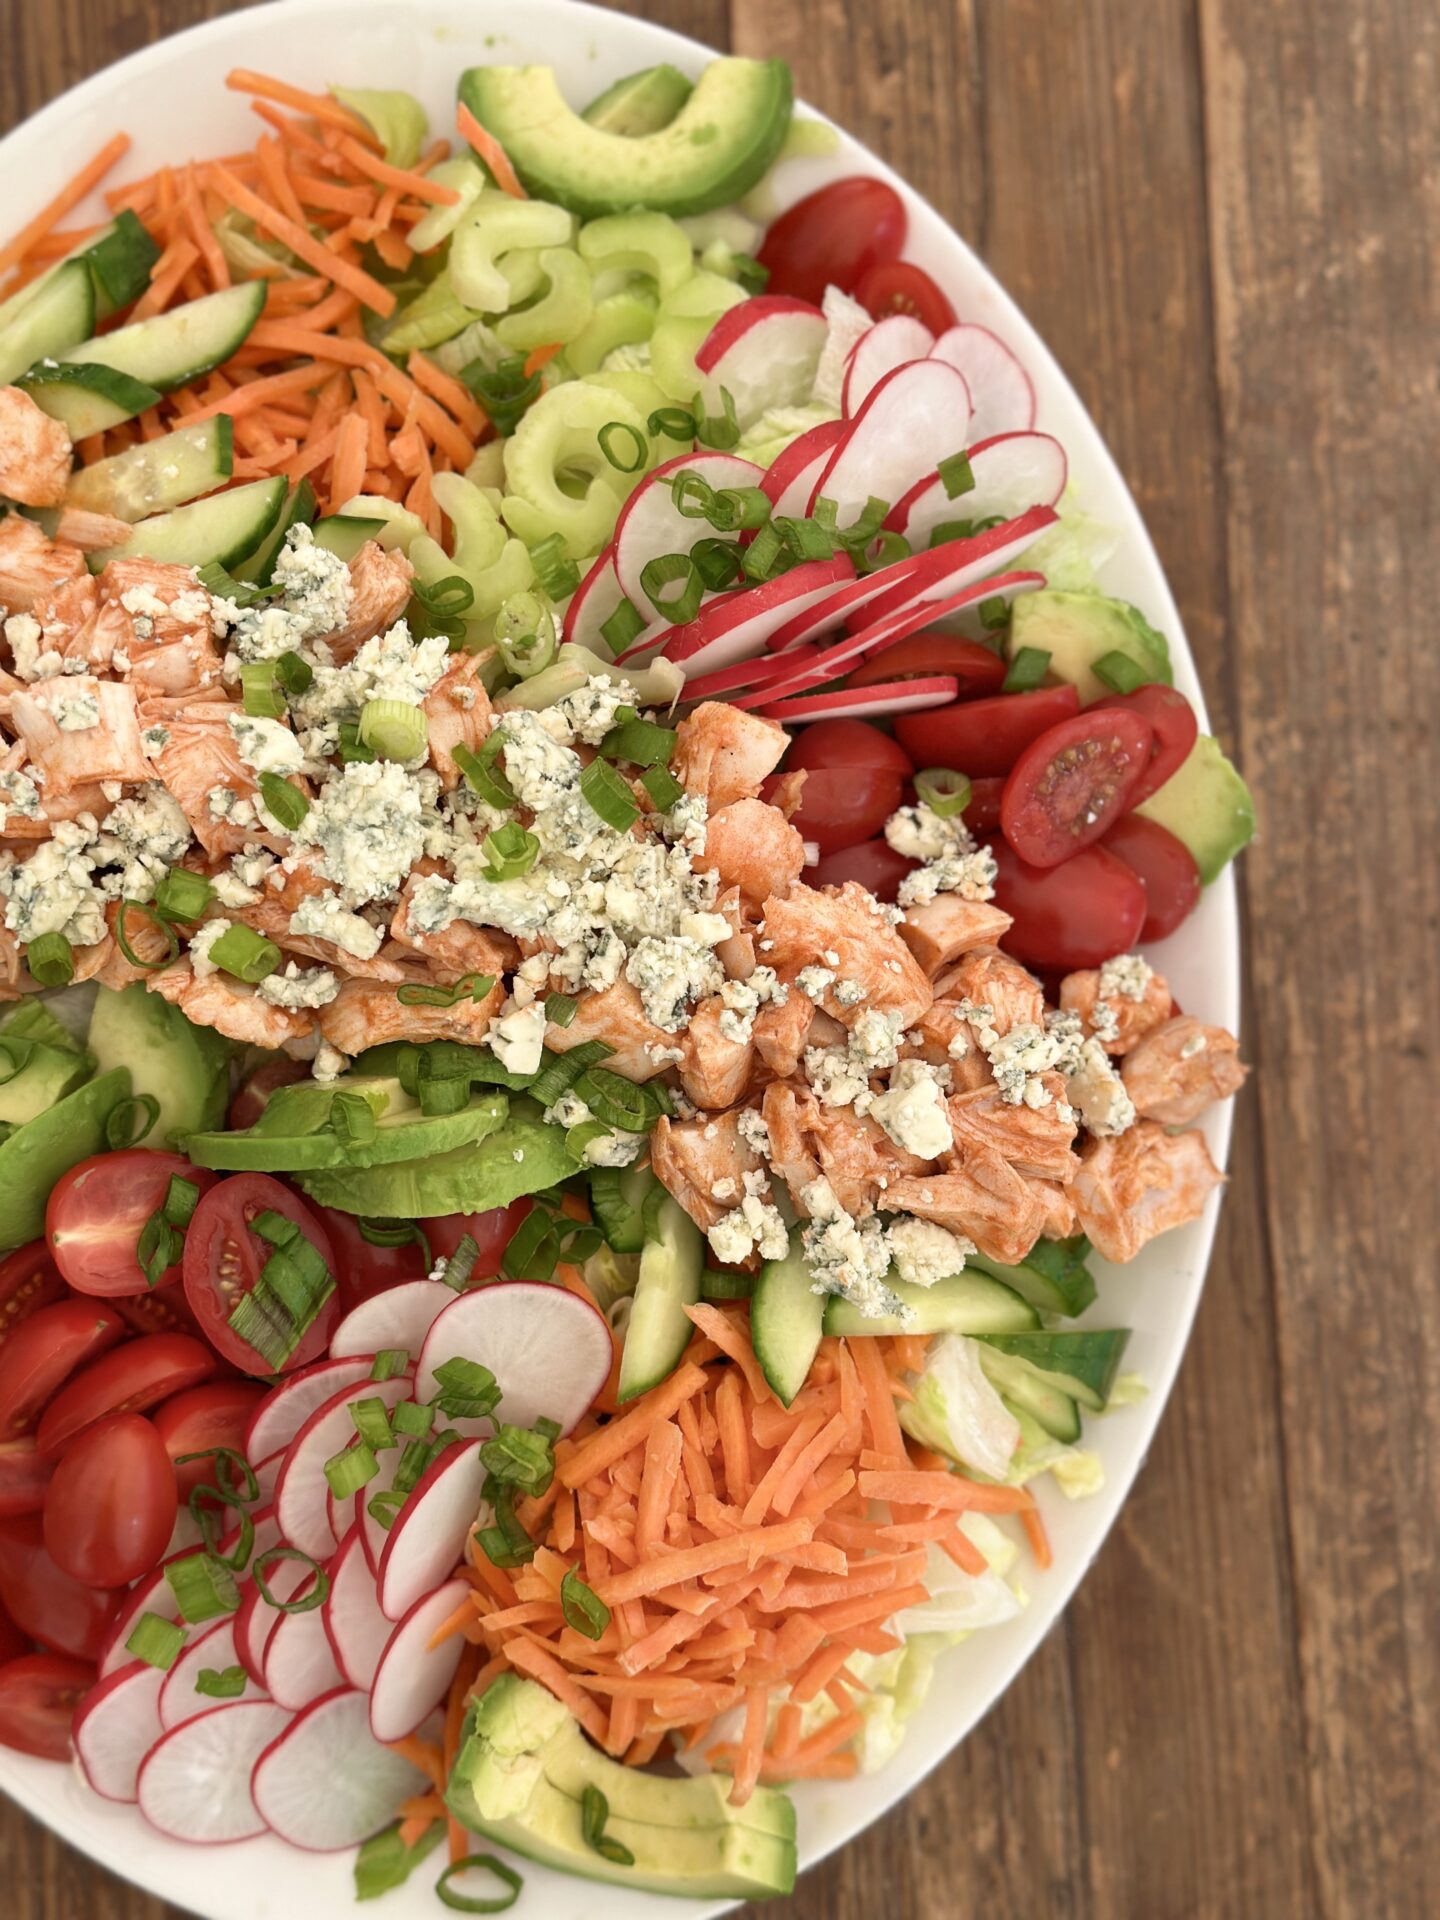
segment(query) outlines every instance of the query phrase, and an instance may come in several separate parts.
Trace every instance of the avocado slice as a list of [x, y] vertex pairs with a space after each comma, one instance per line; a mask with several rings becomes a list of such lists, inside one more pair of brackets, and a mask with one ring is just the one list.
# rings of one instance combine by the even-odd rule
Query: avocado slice
[[694, 88], [688, 78], [672, 65], [660, 64], [620, 79], [593, 100], [580, 117], [598, 130], [632, 138], [648, 136], [668, 126], [690, 98]]
[[9, 1038], [21, 1038], [55, 1048], [81, 1053], [86, 1050], [68, 1027], [58, 1019], [41, 998], [32, 996], [21, 1001], [0, 1024], [0, 1033]]
[[1021, 1264], [1012, 1267], [993, 1261], [979, 1253], [967, 1256], [967, 1266], [976, 1268], [1011, 1287], [1039, 1311], [1076, 1317], [1090, 1305], [1096, 1297], [1095, 1281], [1084, 1261], [1091, 1247], [1082, 1235], [1063, 1241], [1039, 1240]]
[[[445, 1798], [459, 1822], [525, 1856], [582, 1877], [681, 1896], [755, 1898], [791, 1891], [796, 1871], [794, 1804], [774, 1789], [759, 1788], [744, 1808], [733, 1808], [726, 1797], [728, 1783], [713, 1775], [684, 1779], [665, 1778], [621, 1765], [590, 1746], [569, 1712], [539, 1684], [509, 1673], [496, 1681], [471, 1708]], [[586, 1843], [582, 1797], [592, 1785], [604, 1794], [609, 1810], [605, 1832], [631, 1851], [633, 1864], [611, 1862]]]
[[1093, 672], [1094, 663], [1113, 651], [1131, 658], [1149, 682], [1173, 683], [1167, 641], [1132, 604], [1091, 591], [1063, 591], [1049, 588], [1017, 597], [1013, 605], [1006, 653], [1012, 661], [1024, 646], [1048, 652], [1050, 674], [1077, 686], [1082, 707], [1113, 692]]
[[100, 1073], [127, 1068], [136, 1095], [151, 1094], [160, 1107], [146, 1144], [158, 1148], [169, 1147], [186, 1134], [219, 1126], [229, 1098], [230, 1043], [211, 1028], [192, 1025], [179, 1009], [138, 983], [118, 991], [100, 988], [86, 1039]]
[[43, 1230], [46, 1204], [53, 1186], [73, 1165], [105, 1149], [104, 1126], [112, 1108], [131, 1094], [131, 1074], [122, 1065], [99, 1075], [55, 1102], [47, 1110], [9, 1133], [0, 1143], [0, 1251], [22, 1246], [39, 1237]]
[[[219, 1131], [190, 1135], [185, 1146], [189, 1157], [199, 1165], [221, 1170], [280, 1171], [365, 1168], [441, 1155], [487, 1137], [503, 1120], [504, 1096], [482, 1095], [454, 1114], [427, 1116], [396, 1079], [351, 1076], [323, 1085], [307, 1081], [275, 1091], [256, 1125], [243, 1132]], [[335, 1131], [329, 1121], [338, 1094], [351, 1094], [364, 1100], [376, 1118], [375, 1137], [361, 1144]]]
[[0, 1123], [18, 1127], [36, 1117], [91, 1076], [95, 1066], [94, 1057], [80, 1048], [70, 1033], [38, 999], [21, 1002], [0, 1025], [0, 1073], [9, 1076], [0, 1081]]
[[777, 156], [790, 121], [793, 94], [790, 70], [784, 61], [723, 58], [712, 62], [672, 120], [658, 130], [634, 137], [583, 120], [565, 102], [552, 68], [539, 66], [470, 68], [461, 76], [460, 97], [483, 126], [500, 142], [528, 191], [586, 217], [644, 207], [676, 214], [698, 213], [734, 201], [754, 186]]
[[1161, 788], [1135, 810], [1166, 828], [1192, 852], [1203, 883], [1210, 884], [1256, 834], [1255, 804], [1247, 786], [1214, 737], [1201, 734], [1183, 764]]
[[1103, 1411], [1130, 1336], [1129, 1329], [1108, 1330], [1077, 1330], [981, 1336], [983, 1345], [1028, 1365], [1039, 1379], [1094, 1411]]

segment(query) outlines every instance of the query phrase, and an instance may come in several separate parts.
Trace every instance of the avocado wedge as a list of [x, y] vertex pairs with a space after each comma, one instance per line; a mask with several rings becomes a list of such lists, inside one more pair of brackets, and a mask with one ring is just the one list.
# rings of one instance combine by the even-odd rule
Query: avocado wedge
[[[186, 1151], [196, 1164], [219, 1170], [291, 1172], [331, 1169], [362, 1169], [437, 1157], [480, 1141], [503, 1123], [507, 1104], [503, 1095], [482, 1094], [454, 1114], [427, 1116], [396, 1079], [353, 1077], [323, 1085], [307, 1082], [276, 1090], [257, 1124], [242, 1132], [217, 1131], [190, 1135]], [[374, 1133], [367, 1140], [333, 1126], [337, 1097], [348, 1094], [366, 1103], [375, 1121]]]
[[131, 1074], [120, 1066], [85, 1083], [9, 1134], [0, 1144], [0, 1251], [25, 1245], [43, 1232], [46, 1204], [53, 1186], [71, 1167], [105, 1148], [105, 1122], [112, 1109], [131, 1093]]
[[455, 1212], [479, 1212], [508, 1205], [514, 1198], [552, 1186], [577, 1171], [579, 1163], [567, 1148], [565, 1128], [544, 1125], [533, 1102], [509, 1100], [496, 1092], [479, 1098], [494, 1104], [495, 1125], [487, 1137], [430, 1158], [364, 1168], [348, 1166], [297, 1172], [297, 1182], [310, 1199], [345, 1212], [398, 1219], [417, 1219]]

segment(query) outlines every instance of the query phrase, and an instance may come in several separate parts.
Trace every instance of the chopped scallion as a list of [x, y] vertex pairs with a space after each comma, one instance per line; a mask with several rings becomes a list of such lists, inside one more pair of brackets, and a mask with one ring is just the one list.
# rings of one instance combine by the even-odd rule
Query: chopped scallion
[[1051, 656], [1048, 650], [1027, 646], [1023, 646], [1016, 652], [1002, 684], [1002, 692], [1009, 693], [1031, 691], [1039, 687], [1048, 672]]
[[1092, 663], [1092, 670], [1099, 680], [1117, 694], [1128, 695], [1146, 684], [1149, 678], [1144, 669], [1127, 654], [1119, 650], [1113, 650]]
[[61, 933], [52, 931], [40, 935], [30, 942], [26, 950], [26, 966], [36, 982], [43, 987], [52, 988], [67, 985], [74, 976], [74, 957], [71, 942]]
[[259, 777], [260, 798], [265, 809], [283, 830], [293, 833], [304, 820], [310, 809], [310, 802], [307, 796], [286, 778], [276, 772], [264, 772]]
[[562, 1612], [568, 1625], [588, 1639], [599, 1640], [610, 1623], [611, 1611], [579, 1576], [578, 1569], [572, 1569], [562, 1579], [560, 1593]]
[[125, 1642], [125, 1650], [148, 1665], [166, 1671], [170, 1669], [185, 1643], [187, 1635], [183, 1627], [152, 1612], [145, 1612], [140, 1618]]
[[594, 812], [609, 826], [618, 832], [626, 833], [639, 816], [640, 809], [628, 785], [609, 762], [597, 758], [582, 772], [580, 784], [582, 794]]

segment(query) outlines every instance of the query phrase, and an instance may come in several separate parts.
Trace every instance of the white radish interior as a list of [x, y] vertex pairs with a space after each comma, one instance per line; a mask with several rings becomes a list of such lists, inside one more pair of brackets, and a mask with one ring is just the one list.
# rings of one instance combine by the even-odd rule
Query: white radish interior
[[355, 1502], [354, 1523], [359, 1531], [363, 1554], [373, 1577], [377, 1576], [388, 1536], [387, 1525], [370, 1510], [370, 1503], [379, 1495], [393, 1491], [394, 1482], [405, 1448], [399, 1446], [383, 1450], [377, 1457], [378, 1473], [361, 1491]]
[[414, 1732], [444, 1697], [457, 1668], [465, 1640], [456, 1632], [435, 1648], [430, 1644], [437, 1631], [457, 1610], [472, 1591], [467, 1582], [456, 1579], [420, 1599], [395, 1628], [375, 1673], [370, 1699], [370, 1726], [375, 1738], [383, 1742], [399, 1741]]
[[286, 1541], [318, 1561], [328, 1559], [338, 1543], [331, 1524], [328, 1505], [329, 1488], [324, 1471], [326, 1461], [349, 1445], [357, 1435], [350, 1409], [355, 1402], [372, 1397], [380, 1399], [388, 1410], [409, 1394], [411, 1380], [407, 1373], [382, 1382], [371, 1381], [368, 1366], [363, 1380], [340, 1391], [312, 1414], [290, 1445], [276, 1487], [275, 1512]]
[[723, 405], [722, 390], [730, 394], [741, 429], [747, 429], [769, 409], [797, 406], [809, 398], [829, 327], [822, 312], [811, 304], [784, 296], [759, 295], [736, 305], [720, 317], [694, 357], [702, 376], [701, 391], [708, 415], [720, 417]]
[[683, 696], [686, 702], [726, 698], [737, 692], [792, 677], [805, 662], [809, 649], [782, 653], [766, 653], [712, 673], [687, 680]]
[[137, 1778], [141, 1763], [162, 1732], [158, 1701], [166, 1676], [164, 1670], [136, 1660], [110, 1676], [87, 1696], [74, 1721], [74, 1745], [87, 1780], [96, 1793], [113, 1801], [134, 1802], [137, 1792]]
[[257, 1759], [252, 1782], [254, 1802], [261, 1816], [279, 1837], [307, 1851], [329, 1852], [355, 1846], [393, 1820], [403, 1801], [422, 1789], [425, 1777], [411, 1763], [378, 1743], [370, 1732], [368, 1699], [362, 1692], [344, 1688], [314, 1703]]
[[949, 498], [938, 473], [921, 483], [893, 512], [887, 524], [901, 532], [915, 550], [927, 546], [935, 527], [958, 520], [977, 521], [999, 515], [1009, 520], [1034, 505], [1055, 505], [1064, 491], [1068, 470], [1064, 448], [1049, 434], [1015, 431], [972, 446], [968, 455], [974, 487], [957, 498]]
[[[477, 1361], [491, 1369], [500, 1389], [499, 1420], [528, 1428], [539, 1418], [552, 1418], [566, 1435], [589, 1408], [609, 1377], [612, 1350], [608, 1324], [596, 1309], [561, 1287], [531, 1281], [496, 1283], [459, 1296], [433, 1324], [417, 1368], [415, 1398], [428, 1402], [440, 1390], [435, 1378], [437, 1367], [457, 1356]], [[463, 1431], [466, 1422], [450, 1423]]]
[[[214, 1706], [215, 1699], [195, 1690], [201, 1671], [209, 1670], [220, 1673], [238, 1664], [235, 1640], [235, 1619], [233, 1615], [220, 1620], [187, 1643], [163, 1678], [159, 1699], [160, 1725], [168, 1731]], [[255, 1684], [246, 1676], [246, 1691], [252, 1690]]]
[[[233, 1617], [236, 1658], [258, 1690], [265, 1691], [265, 1658], [270, 1638], [282, 1616], [277, 1608], [265, 1599], [257, 1584], [250, 1584], [244, 1591], [239, 1609]], [[286, 1559], [269, 1563], [264, 1574], [266, 1586], [276, 1602], [284, 1602], [294, 1598], [306, 1581], [313, 1576], [306, 1562]]]
[[964, 377], [943, 361], [929, 359], [909, 363], [884, 376], [869, 394], [820, 477], [810, 504], [822, 496], [836, 502], [838, 527], [847, 528], [857, 520], [873, 496], [893, 505], [946, 459], [966, 448], [972, 439], [970, 396]]
[[349, 1685], [369, 1691], [379, 1662], [394, 1627], [381, 1611], [376, 1593], [374, 1569], [369, 1565], [358, 1526], [343, 1541], [330, 1565], [330, 1590], [322, 1611], [325, 1626], [338, 1667]]
[[664, 648], [665, 656], [685, 668], [687, 675], [717, 670], [762, 653], [772, 635], [787, 623], [823, 602], [841, 585], [854, 578], [853, 563], [841, 553], [831, 559], [803, 563], [774, 579], [714, 601], [684, 628], [676, 629]]
[[959, 681], [951, 675], [899, 681], [817, 695], [802, 696], [764, 709], [765, 716], [790, 724], [838, 718], [870, 719], [947, 705], [957, 697]]
[[805, 431], [774, 459], [761, 484], [772, 503], [774, 517], [798, 517], [806, 514], [817, 481], [847, 429], [843, 420], [820, 424]]
[[373, 1356], [363, 1361], [357, 1357], [322, 1360], [283, 1381], [256, 1410], [247, 1429], [243, 1450], [248, 1461], [265, 1461], [290, 1443], [310, 1415], [343, 1388], [368, 1377]]
[[597, 651], [603, 643], [602, 625], [615, 612], [624, 596], [614, 567], [614, 550], [612, 542], [603, 551], [581, 581], [567, 607], [562, 626], [562, 636], [565, 643], [578, 644]]
[[338, 1323], [331, 1340], [331, 1356], [376, 1355], [384, 1351], [400, 1350], [417, 1357], [425, 1335], [440, 1311], [454, 1298], [454, 1291], [439, 1280], [421, 1279], [401, 1283], [360, 1303]]
[[993, 633], [979, 617], [979, 608], [992, 600], [1003, 600], [1008, 608], [1017, 596], [1046, 587], [1046, 575], [1035, 570], [1004, 574], [985, 580], [982, 592], [963, 594], [953, 603], [945, 603], [948, 611], [932, 608], [932, 617], [927, 623], [927, 631], [993, 644]]
[[947, 600], [1011, 566], [1058, 518], [1053, 508], [1036, 506], [1009, 523], [970, 538], [949, 542], [919, 557], [920, 563], [908, 579], [873, 603], [866, 618], [877, 621], [908, 610]]
[[935, 335], [916, 317], [895, 313], [878, 322], [859, 340], [846, 363], [842, 395], [842, 410], [846, 417], [852, 417], [884, 376], [910, 361], [926, 358], [935, 344]]
[[400, 1621], [418, 1601], [448, 1579], [463, 1557], [465, 1542], [480, 1513], [486, 1470], [480, 1457], [481, 1441], [472, 1440], [449, 1446], [433, 1462], [394, 1519], [381, 1560], [376, 1591], [382, 1613], [393, 1622]]
[[174, 1838], [200, 1844], [215, 1844], [243, 1840], [265, 1832], [266, 1824], [251, 1795], [251, 1775], [262, 1752], [290, 1725], [292, 1715], [272, 1702], [239, 1700], [212, 1708], [164, 1735], [151, 1750], [139, 1771], [138, 1796], [141, 1812], [156, 1829]]
[[940, 335], [932, 350], [932, 357], [956, 368], [963, 375], [970, 390], [974, 413], [973, 436], [978, 442], [993, 435], [1032, 427], [1037, 413], [1034, 386], [1017, 357], [991, 330], [975, 323], [961, 323]]
[[132, 1589], [111, 1627], [98, 1662], [98, 1677], [103, 1680], [134, 1659], [125, 1644], [143, 1614], [150, 1612], [165, 1620], [173, 1622], [179, 1620], [179, 1606], [165, 1576], [163, 1564]]
[[655, 610], [640, 581], [644, 569], [651, 561], [673, 553], [687, 554], [702, 539], [714, 536], [715, 530], [706, 519], [683, 516], [675, 505], [672, 482], [680, 472], [693, 472], [714, 490], [760, 485], [764, 471], [748, 460], [726, 453], [699, 451], [664, 462], [630, 495], [617, 523], [614, 541], [615, 566], [620, 587], [641, 615], [648, 619]]
[[344, 1683], [345, 1678], [335, 1659], [325, 1628], [320, 1606], [308, 1610], [281, 1615], [265, 1646], [264, 1672], [267, 1689], [276, 1703], [298, 1712], [325, 1693]]

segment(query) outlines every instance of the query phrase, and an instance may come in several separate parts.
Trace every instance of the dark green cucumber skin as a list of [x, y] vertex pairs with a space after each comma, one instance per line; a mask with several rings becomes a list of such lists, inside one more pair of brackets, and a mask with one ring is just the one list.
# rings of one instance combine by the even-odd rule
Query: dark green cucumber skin
[[1101, 1411], [1106, 1404], [1130, 1336], [1128, 1329], [1102, 1330], [1095, 1329], [986, 1336], [986, 1343], [1000, 1352], [1027, 1363], [1040, 1379], [1072, 1397], [1092, 1411]]
[[1085, 1262], [1091, 1246], [1082, 1235], [1066, 1241], [1039, 1241], [1021, 1264], [1007, 1267], [979, 1253], [969, 1256], [968, 1264], [1012, 1287], [1040, 1311], [1074, 1318], [1084, 1312], [1096, 1298], [1096, 1284]]

